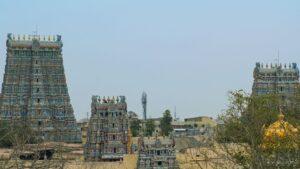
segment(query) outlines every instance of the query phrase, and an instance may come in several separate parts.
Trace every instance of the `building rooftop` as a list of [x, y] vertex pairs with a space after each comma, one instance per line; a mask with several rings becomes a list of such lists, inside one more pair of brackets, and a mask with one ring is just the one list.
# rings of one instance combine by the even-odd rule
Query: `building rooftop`
[[213, 120], [213, 118], [208, 116], [195, 116], [197, 117], [184, 118], [184, 121], [193, 120], [198, 120], [205, 119], [209, 119]]
[[147, 120], [154, 120], [155, 121], [163, 119], [161, 118], [163, 117], [160, 117], [156, 118], [147, 118]]

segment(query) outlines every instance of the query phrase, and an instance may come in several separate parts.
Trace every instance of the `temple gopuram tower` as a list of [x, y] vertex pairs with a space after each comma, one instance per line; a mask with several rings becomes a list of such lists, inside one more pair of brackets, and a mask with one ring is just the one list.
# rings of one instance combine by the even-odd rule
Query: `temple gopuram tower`
[[46, 141], [80, 142], [80, 130], [77, 128], [73, 110], [68, 92], [63, 64], [62, 49], [63, 44], [59, 35], [55, 36], [23, 35], [18, 35], [8, 34], [6, 43], [7, 49], [7, 56], [5, 70], [0, 97], [0, 113], [1, 119], [13, 122], [23, 120], [37, 132], [37, 136], [41, 137]]
[[293, 63], [288, 65], [284, 64], [285, 65], [279, 64], [272, 64], [268, 65], [268, 64], [264, 65], [256, 62], [256, 66], [253, 73], [254, 81], [252, 89], [252, 94], [256, 95], [267, 94], [276, 94], [280, 95], [283, 100], [285, 100], [290, 96], [294, 94], [296, 88], [298, 84], [299, 86], [299, 70], [296, 63]]
[[179, 169], [179, 166], [177, 161], [176, 160], [175, 142], [174, 138], [168, 137], [153, 137], [155, 138], [140, 137], [138, 140], [138, 154], [137, 165], [137, 169]]
[[130, 149], [131, 145], [130, 140], [130, 133], [128, 125], [127, 107], [127, 103], [125, 101], [125, 96], [112, 97], [112, 99], [103, 97], [102, 99], [98, 96], [92, 96], [91, 113], [91, 117], [89, 123], [87, 134], [87, 142], [84, 148], [84, 156], [86, 161], [107, 161], [122, 160], [124, 155], [130, 153]]

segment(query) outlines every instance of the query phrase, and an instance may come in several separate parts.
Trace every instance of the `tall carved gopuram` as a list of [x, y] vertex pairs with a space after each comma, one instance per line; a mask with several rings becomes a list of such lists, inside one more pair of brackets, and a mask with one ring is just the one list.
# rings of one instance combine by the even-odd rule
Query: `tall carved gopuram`
[[62, 48], [63, 44], [59, 35], [53, 36], [25, 35], [18, 35], [8, 34], [6, 43], [7, 49], [7, 54], [5, 70], [0, 97], [0, 115], [2, 120], [10, 121], [10, 123], [23, 121], [33, 129], [37, 134], [37, 136], [42, 138], [46, 141], [80, 142], [80, 130], [77, 128], [73, 110], [70, 100], [64, 70], [62, 54]]

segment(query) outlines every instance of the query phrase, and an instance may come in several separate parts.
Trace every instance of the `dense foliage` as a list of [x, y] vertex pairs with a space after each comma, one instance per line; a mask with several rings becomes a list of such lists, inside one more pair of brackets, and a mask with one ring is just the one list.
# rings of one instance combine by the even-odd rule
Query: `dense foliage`
[[[267, 149], [262, 148], [264, 135], [264, 129], [277, 120], [278, 120], [279, 111], [280, 107], [283, 111], [287, 121], [296, 126], [300, 125], [298, 116], [300, 112], [297, 106], [300, 103], [297, 97], [292, 97], [284, 101], [280, 95], [272, 94], [255, 96], [247, 94], [240, 90], [234, 92], [230, 92], [228, 109], [218, 118], [224, 123], [218, 126], [216, 136], [217, 141], [221, 144], [228, 154], [230, 158], [244, 168], [255, 168], [259, 169], [272, 168], [295, 168], [300, 167], [300, 162], [299, 149], [286, 149], [278, 148], [265, 150]], [[295, 141], [299, 148], [299, 135], [297, 139], [288, 141]], [[239, 148], [233, 151], [232, 144]], [[294, 96], [298, 96], [298, 92], [297, 94]]]
[[172, 117], [170, 111], [168, 110], [167, 109], [164, 113], [162, 118], [160, 122], [161, 126], [162, 135], [164, 136], [168, 136], [173, 129], [172, 128], [172, 124], [171, 126], [172, 121]]
[[155, 125], [154, 120], [150, 119], [146, 121], [145, 126], [145, 136], [152, 136], [152, 135], [155, 130]]
[[139, 119], [135, 119], [131, 121], [130, 124], [130, 129], [132, 133], [133, 138], [134, 137], [137, 137], [139, 135], [140, 129], [141, 128], [140, 123], [141, 123]]
[[36, 137], [35, 138], [35, 134], [29, 126], [21, 122], [15, 123], [9, 123], [5, 121], [0, 121], [0, 147], [10, 147], [16, 144], [20, 144], [35, 143], [38, 141]]
[[12, 141], [11, 143], [10, 137], [11, 133], [9, 131], [9, 127], [8, 123], [4, 121], [0, 121], [0, 147], [8, 147], [12, 146]]

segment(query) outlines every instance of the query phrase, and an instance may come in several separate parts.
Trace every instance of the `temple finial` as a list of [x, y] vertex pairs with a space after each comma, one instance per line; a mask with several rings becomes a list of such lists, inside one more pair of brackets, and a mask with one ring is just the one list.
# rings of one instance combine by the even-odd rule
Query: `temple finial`
[[280, 105], [279, 109], [279, 113], [278, 118], [279, 120], [283, 120], [284, 118], [284, 113], [282, 107]]

